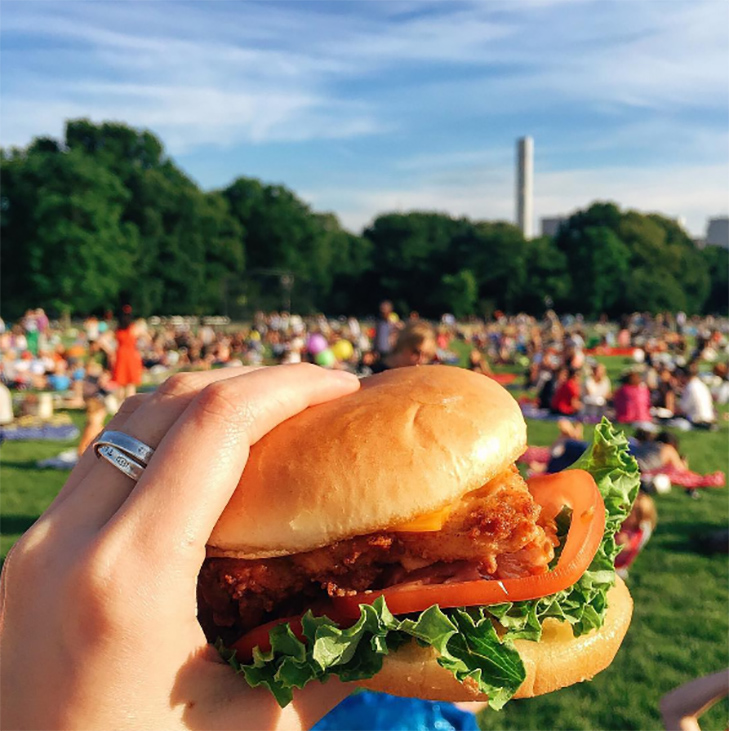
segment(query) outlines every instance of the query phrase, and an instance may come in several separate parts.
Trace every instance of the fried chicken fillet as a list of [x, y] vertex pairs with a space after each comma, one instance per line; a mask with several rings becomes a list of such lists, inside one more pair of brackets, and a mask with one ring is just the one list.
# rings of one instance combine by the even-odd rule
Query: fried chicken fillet
[[212, 557], [205, 561], [199, 583], [201, 622], [211, 640], [220, 635], [235, 638], [267, 621], [296, 614], [332, 596], [340, 596], [409, 582], [442, 583], [483, 578], [504, 579], [542, 573], [547, 570], [556, 543], [554, 523], [540, 519], [540, 510], [514, 466], [468, 494], [445, 510], [447, 517], [440, 530], [423, 532], [393, 529], [347, 539], [315, 550], [281, 557], [252, 560]]

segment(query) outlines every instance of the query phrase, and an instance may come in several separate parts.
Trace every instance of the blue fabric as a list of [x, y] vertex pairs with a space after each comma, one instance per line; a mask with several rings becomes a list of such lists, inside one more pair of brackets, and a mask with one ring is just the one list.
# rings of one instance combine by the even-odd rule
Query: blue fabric
[[53, 374], [48, 377], [48, 383], [52, 390], [59, 391], [64, 391], [69, 389], [71, 385], [71, 379], [66, 375]]
[[0, 427], [0, 437], [5, 441], [48, 440], [65, 440], [76, 439], [80, 433], [78, 429], [75, 425], [59, 425], [57, 426], [27, 427], [16, 427], [12, 426]]
[[478, 731], [475, 715], [459, 709], [451, 703], [426, 701], [418, 699], [403, 698], [365, 691], [348, 697], [315, 725], [312, 731]]
[[588, 443], [581, 440], [567, 440], [562, 445], [563, 449], [556, 455], [551, 458], [547, 467], [547, 473], [554, 473], [559, 472], [568, 468], [579, 459], [588, 447]]
[[564, 415], [552, 413], [549, 409], [544, 408], [540, 408], [532, 404], [520, 404], [522, 415], [526, 418], [543, 421], [557, 421], [561, 419], [568, 419], [569, 421], [592, 424], [596, 424], [600, 422], [602, 417], [596, 415], [578, 414], [568, 417]]

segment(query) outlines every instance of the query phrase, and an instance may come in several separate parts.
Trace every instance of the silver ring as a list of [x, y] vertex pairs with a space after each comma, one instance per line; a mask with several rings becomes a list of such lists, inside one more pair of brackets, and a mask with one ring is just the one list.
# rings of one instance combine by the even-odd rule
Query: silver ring
[[155, 450], [139, 440], [127, 434], [117, 431], [104, 431], [95, 442], [95, 450], [98, 452], [99, 447], [106, 445], [112, 446], [131, 457], [137, 462], [146, 467]]
[[95, 449], [97, 456], [103, 458], [133, 480], [137, 481], [142, 477], [144, 470], [143, 466], [113, 446], [107, 445], [102, 445]]

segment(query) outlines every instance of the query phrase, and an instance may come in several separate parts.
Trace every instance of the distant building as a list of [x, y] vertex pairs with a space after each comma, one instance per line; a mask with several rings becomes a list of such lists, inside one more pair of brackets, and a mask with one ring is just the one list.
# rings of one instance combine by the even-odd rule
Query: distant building
[[534, 146], [532, 137], [518, 138], [517, 145], [516, 216], [517, 224], [526, 239], [533, 239], [533, 154]]
[[553, 217], [547, 217], [541, 218], [541, 236], [555, 237], [561, 225], [568, 220], [568, 216], [555, 216]]
[[706, 245], [720, 246], [724, 248], [729, 248], [729, 217], [725, 216], [711, 219], [708, 222], [706, 237]]

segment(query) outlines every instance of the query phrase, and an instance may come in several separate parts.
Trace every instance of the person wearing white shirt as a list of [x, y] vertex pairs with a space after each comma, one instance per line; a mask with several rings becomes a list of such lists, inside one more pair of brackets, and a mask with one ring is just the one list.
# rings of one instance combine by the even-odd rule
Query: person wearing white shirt
[[680, 401], [679, 408], [685, 418], [695, 426], [706, 427], [712, 425], [716, 419], [715, 411], [710, 390], [706, 384], [698, 377], [698, 365], [692, 362], [687, 369], [679, 372], [679, 380], [683, 387], [683, 391]]
[[593, 367], [593, 373], [585, 380], [585, 390], [587, 395], [595, 399], [602, 399], [601, 404], [604, 404], [610, 397], [612, 393], [612, 387], [611, 382], [607, 375], [606, 367], [603, 364], [599, 363]]
[[606, 367], [603, 364], [599, 363], [594, 366], [592, 374], [585, 379], [585, 394], [583, 400], [587, 414], [593, 416], [600, 416], [612, 394], [612, 387], [611, 382], [607, 375]]

